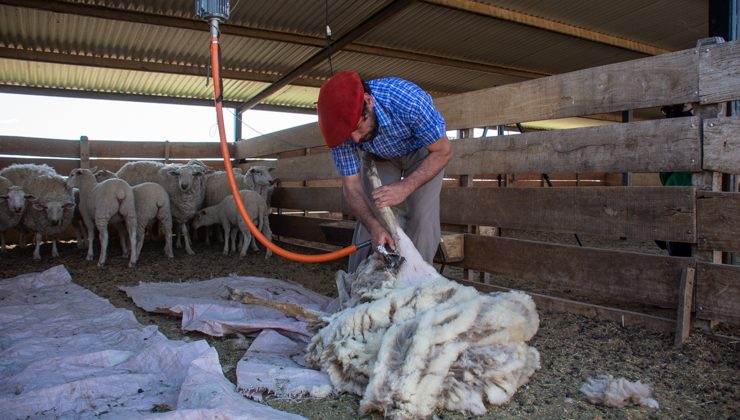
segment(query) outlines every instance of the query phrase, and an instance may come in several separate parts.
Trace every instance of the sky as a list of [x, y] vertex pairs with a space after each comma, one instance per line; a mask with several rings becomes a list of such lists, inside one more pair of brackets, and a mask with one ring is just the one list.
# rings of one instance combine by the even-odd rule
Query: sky
[[[0, 93], [0, 135], [77, 140], [83, 135], [93, 140], [162, 141], [219, 141], [215, 108], [211, 106], [171, 105], [104, 100], [53, 97]], [[250, 138], [299, 125], [315, 122], [318, 118], [314, 115], [250, 110], [242, 115], [242, 138]], [[234, 142], [234, 109], [223, 109], [228, 142]]]

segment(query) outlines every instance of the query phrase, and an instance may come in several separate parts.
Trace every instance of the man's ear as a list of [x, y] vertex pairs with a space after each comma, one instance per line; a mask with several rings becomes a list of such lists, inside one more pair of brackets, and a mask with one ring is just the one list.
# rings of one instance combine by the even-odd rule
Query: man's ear
[[364, 100], [367, 105], [368, 109], [372, 109], [374, 106], [374, 99], [371, 94], [370, 94], [366, 92], [363, 95]]

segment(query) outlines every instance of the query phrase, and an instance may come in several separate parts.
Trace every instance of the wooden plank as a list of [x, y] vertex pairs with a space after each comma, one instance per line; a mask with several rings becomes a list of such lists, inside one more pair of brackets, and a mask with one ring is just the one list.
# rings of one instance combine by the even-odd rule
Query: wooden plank
[[[602, 235], [616, 238], [620, 237], [649, 240], [658, 239], [692, 243], [696, 242], [694, 189], [690, 187], [649, 187], [555, 188], [509, 188], [487, 187], [463, 188], [442, 188], [441, 195], [441, 219], [443, 223], [459, 225], [481, 225], [518, 229]], [[349, 206], [343, 202], [341, 187], [300, 187], [296, 188], [277, 188], [273, 196], [273, 206], [281, 208], [336, 212], [350, 214]]]
[[464, 234], [443, 234], [441, 238], [439, 247], [441, 251], [444, 263], [450, 263], [464, 261]]
[[66, 140], [12, 136], [0, 136], [0, 150], [2, 154], [7, 155], [41, 156], [52, 157], [78, 158], [79, 154], [79, 140]]
[[572, 290], [581, 295], [596, 299], [633, 304], [644, 304], [676, 309], [678, 299], [678, 293], [682, 270], [693, 263], [693, 259], [650, 255], [628, 252], [588, 248], [495, 237], [466, 234], [464, 241], [464, 260], [462, 265], [467, 268], [513, 277], [522, 280], [535, 287]]
[[106, 140], [94, 140], [90, 142], [90, 151], [91, 157], [102, 158], [117, 158], [140, 159], [154, 158], [163, 159], [163, 142], [156, 142], [130, 141], [126, 142]]
[[475, 224], [517, 229], [597, 234], [609, 237], [621, 237], [646, 240], [659, 239], [692, 243], [696, 242], [694, 189], [690, 187], [649, 187], [555, 188], [517, 188], [478, 187], [472, 188], [444, 188], [441, 193], [441, 217], [443, 222], [455, 224]]
[[273, 207], [291, 209], [297, 209], [313, 211], [327, 211], [334, 212], [349, 213], [349, 206], [344, 202], [343, 198], [342, 189], [337, 187], [300, 187], [296, 188], [276, 188], [273, 194], [271, 203]]
[[323, 153], [321, 154], [291, 158], [279, 159], [276, 163], [276, 168], [273, 173], [273, 177], [283, 180], [298, 180], [329, 179], [338, 178], [339, 176], [330, 153]]
[[488, 138], [453, 140], [454, 158], [445, 169], [445, 176], [465, 174], [503, 173], [519, 174], [528, 172], [545, 173], [566, 172], [620, 172], [701, 171], [701, 142], [699, 118], [687, 117], [564, 130], [554, 130]]
[[703, 104], [721, 102], [740, 99], [740, 40], [724, 43], [701, 47], [700, 51], [699, 72], [698, 78], [699, 84], [699, 102]]
[[325, 143], [316, 122], [307, 124], [279, 131], [254, 138], [236, 142], [236, 147], [235, 152], [238, 159], [262, 157], [287, 151], [323, 146]]
[[[216, 142], [170, 142], [170, 159], [193, 159], [216, 158], [222, 158], [220, 147], [220, 143]], [[228, 143], [229, 154], [233, 160], [234, 158], [234, 143]], [[160, 146], [159, 155], [157, 156], [161, 156], [161, 144]]]
[[[3, 168], [12, 164], [21, 163], [46, 164], [54, 168], [57, 173], [66, 176], [73, 170], [71, 169], [79, 168], [79, 159], [58, 159], [37, 157], [33, 158], [18, 158], [14, 157], [12, 158], [0, 157], [0, 168]], [[79, 149], [79, 145], [75, 142], [77, 149]], [[79, 154], [79, 151], [75, 152]]]
[[681, 347], [688, 338], [691, 328], [691, 318], [694, 290], [696, 274], [696, 270], [691, 267], [686, 267], [682, 274], [679, 293], [679, 299], [678, 306], [676, 331], [674, 343], [674, 347]]
[[713, 171], [731, 174], [740, 174], [740, 118], [736, 117], [709, 119], [704, 120], [703, 170]]
[[717, 250], [729, 252], [740, 252], [740, 193], [722, 192], [697, 191], [697, 234], [699, 249], [704, 250]]
[[[555, 312], [564, 312], [584, 316], [593, 319], [606, 320], [618, 323], [623, 326], [639, 326], [653, 331], [664, 332], [670, 332], [675, 330], [675, 320], [640, 313], [581, 302], [528, 292], [535, 302], [538, 310], [545, 310]], [[459, 279], [452, 279], [462, 284], [473, 287], [485, 293], [507, 291], [512, 289]]]
[[324, 234], [321, 225], [331, 221], [327, 219], [299, 216], [275, 214], [270, 214], [270, 226], [274, 235], [285, 236], [293, 238], [315, 242], [322, 242], [326, 244], [327, 240]]
[[694, 48], [673, 53], [586, 69], [549, 77], [438, 98], [434, 101], [445, 119], [448, 130], [569, 117], [698, 101], [699, 93], [698, 76], [699, 56]]
[[321, 228], [328, 243], [341, 246], [346, 246], [351, 245], [356, 223], [355, 221], [345, 220], [338, 220], [321, 224]]
[[705, 263], [697, 263], [696, 309], [697, 317], [722, 322], [726, 322], [736, 326], [740, 326], [740, 266], [735, 266]]

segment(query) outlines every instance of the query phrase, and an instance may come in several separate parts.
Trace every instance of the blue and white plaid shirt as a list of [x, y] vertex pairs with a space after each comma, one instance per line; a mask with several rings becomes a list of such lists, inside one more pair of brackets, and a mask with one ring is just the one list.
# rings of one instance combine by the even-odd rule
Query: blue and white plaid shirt
[[344, 143], [331, 149], [335, 164], [341, 176], [355, 175], [360, 171], [361, 161], [358, 152], [358, 148], [385, 159], [393, 159], [407, 155], [421, 148], [432, 144], [446, 134], [445, 121], [434, 105], [431, 96], [415, 84], [399, 78], [384, 78], [368, 81], [375, 103], [374, 108], [378, 126], [377, 134], [371, 142], [355, 144], [351, 139], [347, 139]]

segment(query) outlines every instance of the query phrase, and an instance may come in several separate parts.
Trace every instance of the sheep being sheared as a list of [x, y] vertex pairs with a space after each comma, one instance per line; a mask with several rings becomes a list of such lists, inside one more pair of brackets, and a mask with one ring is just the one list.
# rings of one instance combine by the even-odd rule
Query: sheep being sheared
[[[480, 415], [486, 412], [485, 403], [496, 404], [506, 403], [540, 366], [539, 352], [525, 343], [538, 331], [539, 319], [532, 298], [521, 292], [486, 294], [444, 278], [430, 265], [425, 263], [411, 241], [398, 226], [389, 207], [379, 212], [396, 241], [398, 251], [406, 260], [397, 271], [387, 270], [382, 260], [373, 255], [365, 260], [354, 274], [338, 272], [337, 283], [343, 309], [325, 319], [327, 323], [312, 339], [307, 349], [306, 362], [328, 373], [334, 386], [339, 390], [361, 395], [360, 414], [378, 411], [391, 418], [426, 418], [443, 409]], [[373, 180], [374, 165], [370, 165], [370, 179]]]

